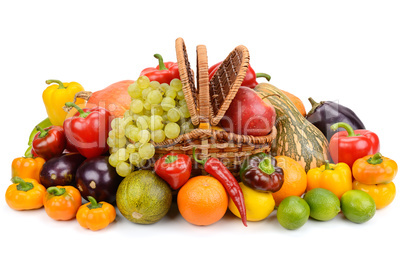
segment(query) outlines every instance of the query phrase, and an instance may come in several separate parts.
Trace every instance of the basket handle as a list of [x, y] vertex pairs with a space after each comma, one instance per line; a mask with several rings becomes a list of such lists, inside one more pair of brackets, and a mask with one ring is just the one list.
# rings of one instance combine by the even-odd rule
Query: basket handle
[[200, 121], [199, 128], [202, 129], [210, 129], [210, 101], [209, 86], [208, 63], [207, 50], [205, 45], [198, 45], [196, 51], [197, 49], [197, 86], [199, 94], [199, 123]]

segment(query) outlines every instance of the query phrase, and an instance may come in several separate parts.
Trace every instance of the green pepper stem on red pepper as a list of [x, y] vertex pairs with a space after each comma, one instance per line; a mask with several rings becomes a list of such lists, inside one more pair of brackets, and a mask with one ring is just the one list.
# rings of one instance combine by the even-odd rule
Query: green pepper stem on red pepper
[[250, 156], [244, 160], [240, 169], [240, 177], [243, 183], [247, 186], [253, 189], [258, 191], [269, 192], [274, 192], [279, 191], [283, 184], [284, 173], [282, 169], [276, 165], [276, 159], [271, 156], [264, 153], [259, 153]]

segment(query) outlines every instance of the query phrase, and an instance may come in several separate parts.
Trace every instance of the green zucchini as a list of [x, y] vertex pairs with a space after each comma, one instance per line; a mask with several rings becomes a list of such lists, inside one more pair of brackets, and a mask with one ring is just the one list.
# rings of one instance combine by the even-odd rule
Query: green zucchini
[[306, 119], [302, 115], [291, 101], [281, 90], [270, 84], [266, 83], [260, 83], [255, 89], [260, 95], [264, 99], [268, 100], [275, 108], [277, 116], [276, 122], [277, 134], [276, 138], [272, 142], [271, 152], [273, 156], [284, 155], [289, 157], [297, 161], [304, 167], [306, 172], [311, 169], [325, 164], [325, 160], [329, 160], [328, 142], [326, 138], [318, 128], [317, 128]]

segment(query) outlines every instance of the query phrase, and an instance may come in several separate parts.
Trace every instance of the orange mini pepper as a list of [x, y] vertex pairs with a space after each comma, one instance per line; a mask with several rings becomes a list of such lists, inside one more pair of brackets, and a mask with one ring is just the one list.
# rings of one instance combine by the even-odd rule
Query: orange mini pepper
[[369, 194], [374, 200], [376, 205], [376, 209], [380, 209], [385, 207], [392, 203], [395, 197], [396, 193], [396, 188], [394, 183], [393, 182], [377, 184], [364, 184], [354, 179], [353, 184], [353, 189], [360, 190], [361, 190]]
[[98, 204], [94, 197], [88, 196], [89, 203], [82, 205], [78, 210], [76, 216], [78, 223], [83, 227], [95, 231], [102, 229], [106, 227], [115, 220], [116, 216], [116, 211], [114, 207], [110, 204], [106, 202], [99, 202]]
[[389, 158], [383, 156], [379, 153], [363, 157], [356, 160], [352, 167], [353, 176], [356, 180], [364, 184], [371, 184], [388, 183], [392, 181], [395, 177], [397, 173], [398, 169], [397, 163], [393, 160]]
[[18, 157], [13, 160], [12, 165], [12, 177], [19, 177], [24, 179], [26, 178], [35, 179], [39, 184], [40, 182], [39, 175], [42, 167], [45, 162], [44, 158], [38, 157]]
[[80, 192], [75, 188], [71, 186], [53, 186], [48, 188], [47, 189], [43, 201], [46, 213], [48, 214], [48, 216], [55, 220], [59, 220], [64, 221], [74, 219], [82, 201]]
[[331, 191], [340, 198], [347, 191], [352, 190], [352, 176], [350, 168], [346, 163], [330, 164], [327, 160], [326, 164], [316, 168], [310, 169], [307, 174], [307, 191], [316, 188], [323, 188]]
[[11, 180], [13, 184], [9, 186], [6, 192], [5, 196], [6, 202], [10, 208], [17, 210], [29, 210], [41, 208], [43, 205], [43, 198], [46, 191], [45, 187], [40, 184], [35, 180], [29, 178], [23, 179], [19, 177], [13, 177]]

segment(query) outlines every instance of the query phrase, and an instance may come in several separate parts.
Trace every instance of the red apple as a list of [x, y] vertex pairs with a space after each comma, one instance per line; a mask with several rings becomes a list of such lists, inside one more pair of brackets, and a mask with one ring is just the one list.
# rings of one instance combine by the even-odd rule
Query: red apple
[[228, 132], [232, 132], [236, 134], [246, 135], [261, 136], [268, 135], [275, 124], [276, 117], [276, 113], [274, 108], [268, 101], [264, 101], [255, 91], [247, 87], [241, 86], [231, 104], [220, 122], [221, 126]]

